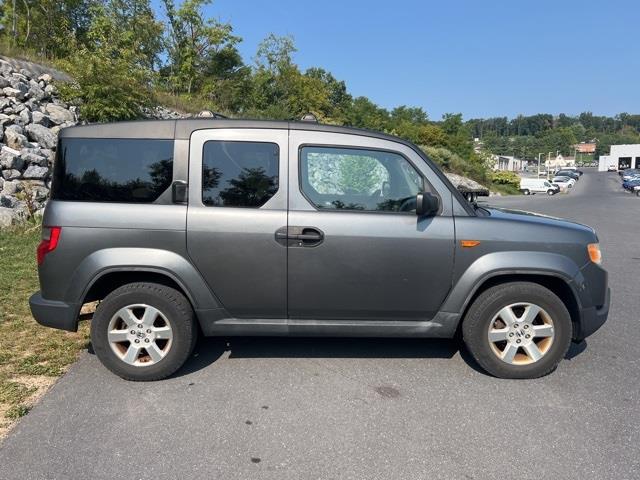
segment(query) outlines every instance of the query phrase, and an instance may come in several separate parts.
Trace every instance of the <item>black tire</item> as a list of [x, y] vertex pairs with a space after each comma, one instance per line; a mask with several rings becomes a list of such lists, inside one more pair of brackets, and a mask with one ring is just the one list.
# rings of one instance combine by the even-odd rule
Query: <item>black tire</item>
[[[114, 290], [100, 303], [93, 317], [91, 327], [91, 340], [94, 351], [104, 366], [123, 379], [135, 381], [151, 381], [163, 379], [177, 371], [191, 355], [197, 339], [198, 329], [192, 307], [182, 293], [170, 287], [153, 283], [131, 283]], [[127, 364], [113, 352], [108, 339], [108, 329], [111, 318], [122, 308], [134, 304], [142, 304], [149, 305], [159, 310], [163, 314], [170, 325], [173, 335], [170, 348], [164, 357], [155, 364], [146, 366], [138, 366]]]
[[[479, 295], [470, 307], [463, 321], [462, 330], [464, 343], [473, 357], [482, 368], [495, 377], [515, 379], [530, 379], [544, 376], [552, 372], [564, 357], [570, 345], [572, 334], [572, 324], [570, 314], [561, 299], [548, 289], [538, 284], [529, 282], [512, 282], [491, 287]], [[536, 362], [524, 365], [509, 364], [498, 358], [492, 349], [488, 337], [490, 324], [495, 315], [504, 307], [519, 302], [528, 302], [539, 306], [546, 310], [553, 320], [554, 334], [553, 341], [547, 352]]]
[[549, 189], [548, 191], [547, 189], [547, 193], [550, 197], [551, 196], [555, 195], [556, 191], [551, 189]]
[[530, 191], [527, 189], [525, 189], [521, 192], [525, 195], [530, 195]]

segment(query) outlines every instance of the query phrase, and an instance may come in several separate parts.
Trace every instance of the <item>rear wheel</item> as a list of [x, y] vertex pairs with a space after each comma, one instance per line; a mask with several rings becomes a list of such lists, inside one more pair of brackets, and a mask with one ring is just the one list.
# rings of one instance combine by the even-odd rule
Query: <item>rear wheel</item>
[[546, 375], [555, 369], [568, 350], [572, 334], [572, 325], [570, 315], [562, 301], [553, 292], [538, 284], [527, 282], [514, 282], [493, 287], [480, 294], [469, 309], [462, 325], [464, 342], [474, 358], [488, 373], [501, 378], [536, 378]]
[[110, 293], [98, 306], [91, 325], [91, 339], [94, 351], [103, 364], [114, 373], [127, 380], [143, 381], [158, 380], [169, 376], [182, 366], [193, 350], [198, 332], [191, 306], [187, 299], [175, 289], [162, 285], [151, 283], [132, 283], [119, 288]]
[[523, 191], [522, 189], [522, 193], [525, 195], [530, 195], [530, 191], [528, 189], [524, 189]]

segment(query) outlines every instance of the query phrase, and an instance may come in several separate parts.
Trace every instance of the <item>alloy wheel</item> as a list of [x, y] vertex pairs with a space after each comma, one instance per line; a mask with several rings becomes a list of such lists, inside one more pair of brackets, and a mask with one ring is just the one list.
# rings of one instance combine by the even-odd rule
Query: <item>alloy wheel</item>
[[125, 363], [139, 367], [144, 367], [156, 364], [164, 358], [171, 349], [173, 334], [170, 322], [162, 312], [153, 306], [142, 304], [133, 304], [122, 308], [115, 313], [109, 322], [107, 336], [112, 351]]
[[502, 308], [493, 318], [489, 325], [487, 337], [492, 351], [500, 359], [506, 363], [513, 365], [527, 365], [537, 362], [548, 353], [553, 343], [555, 334], [553, 318], [541, 307], [531, 303], [522, 302], [509, 305]]

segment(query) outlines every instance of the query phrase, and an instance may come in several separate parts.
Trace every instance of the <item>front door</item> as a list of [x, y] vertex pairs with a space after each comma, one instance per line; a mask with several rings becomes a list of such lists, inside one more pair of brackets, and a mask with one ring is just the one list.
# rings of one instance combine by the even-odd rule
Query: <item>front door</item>
[[187, 246], [189, 255], [211, 289], [231, 317], [240, 318], [286, 318], [286, 248], [276, 242], [275, 231], [287, 226], [287, 184], [288, 130], [236, 129], [211, 129], [197, 131], [192, 134], [190, 144], [189, 199], [187, 218]]
[[[434, 316], [451, 288], [454, 247], [454, 227], [450, 193], [426, 163], [410, 147], [384, 140], [354, 135], [292, 130], [290, 136], [288, 284], [288, 311], [290, 319], [377, 320], [429, 320]], [[432, 218], [420, 218], [415, 215], [415, 195], [422, 190], [429, 190], [441, 198], [442, 213]]]

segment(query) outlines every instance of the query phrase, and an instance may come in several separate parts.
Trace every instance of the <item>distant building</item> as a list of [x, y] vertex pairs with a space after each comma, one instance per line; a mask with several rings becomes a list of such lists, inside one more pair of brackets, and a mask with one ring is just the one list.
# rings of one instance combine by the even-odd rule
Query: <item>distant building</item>
[[494, 155], [494, 170], [511, 171], [521, 171], [526, 167], [528, 162], [525, 160], [519, 159], [513, 156], [500, 156]]
[[636, 168], [640, 169], [640, 144], [627, 144], [623, 145], [611, 145], [609, 155], [601, 155], [599, 158], [599, 162], [598, 171], [607, 171], [610, 166], [614, 167], [618, 170], [622, 170], [630, 168]]
[[573, 146], [578, 153], [585, 154], [594, 154], [596, 151], [596, 146], [597, 146], [595, 142], [582, 142]]
[[548, 171], [556, 171], [561, 169], [565, 167], [570, 167], [575, 166], [575, 157], [565, 157], [560, 154], [554, 158], [545, 161], [545, 165]]

